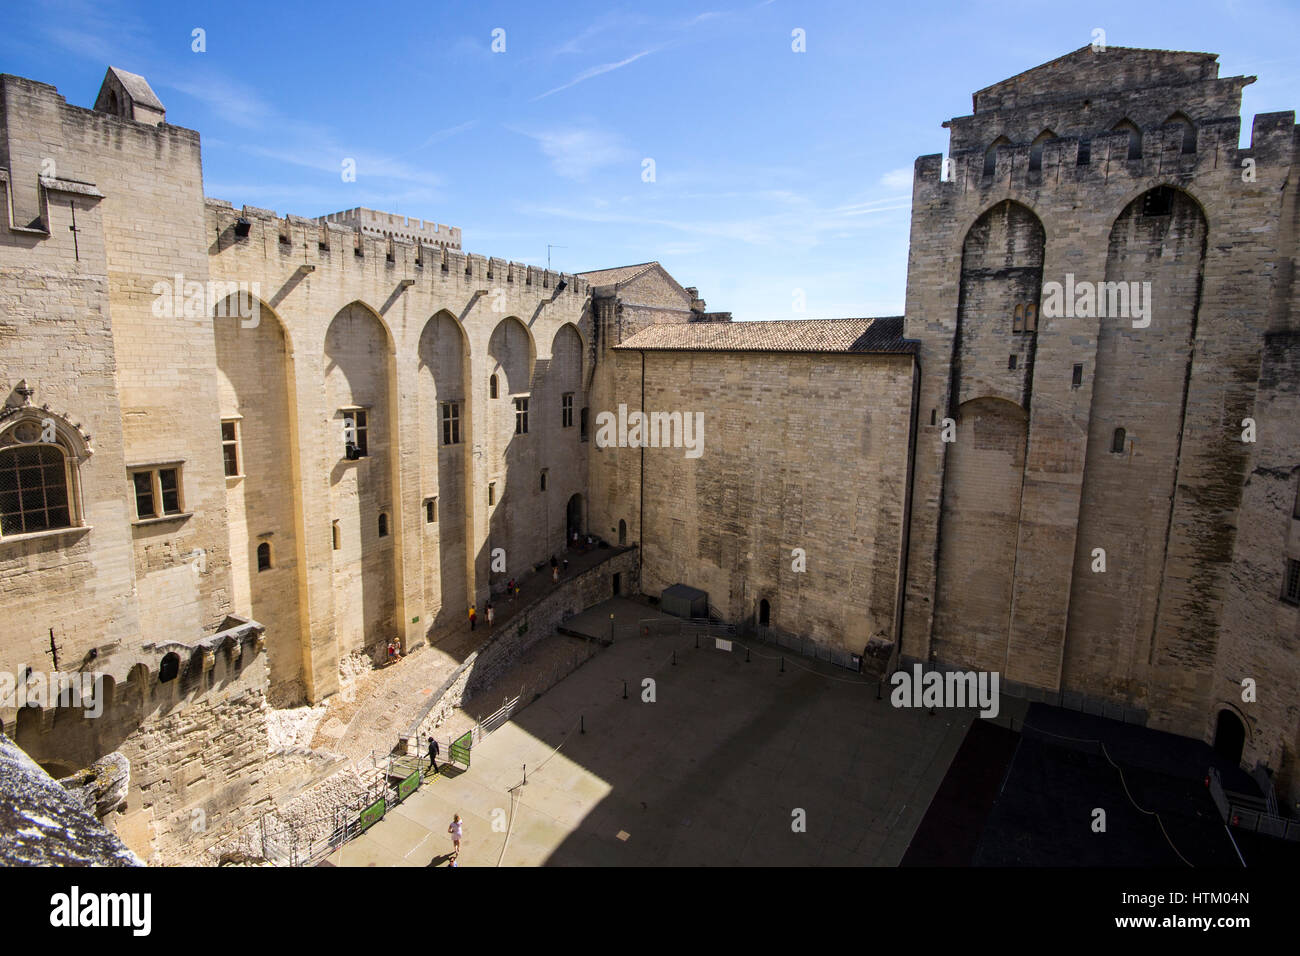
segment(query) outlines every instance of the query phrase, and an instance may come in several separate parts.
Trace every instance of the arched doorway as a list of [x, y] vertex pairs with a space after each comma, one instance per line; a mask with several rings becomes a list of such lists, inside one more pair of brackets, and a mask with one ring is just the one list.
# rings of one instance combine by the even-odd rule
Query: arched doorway
[[620, 546], [626, 545], [627, 529], [626, 520], [620, 519], [618, 527], [618, 542]]
[[1235, 766], [1240, 765], [1245, 741], [1245, 728], [1238, 716], [1229, 709], [1219, 711], [1214, 742], [1214, 748], [1217, 754]]
[[765, 598], [760, 601], [759, 606], [758, 622], [760, 627], [766, 627], [770, 626], [770, 602]]
[[582, 522], [582, 494], [574, 494], [569, 499], [566, 510], [566, 542], [571, 545], [575, 534], [581, 537], [583, 533]]

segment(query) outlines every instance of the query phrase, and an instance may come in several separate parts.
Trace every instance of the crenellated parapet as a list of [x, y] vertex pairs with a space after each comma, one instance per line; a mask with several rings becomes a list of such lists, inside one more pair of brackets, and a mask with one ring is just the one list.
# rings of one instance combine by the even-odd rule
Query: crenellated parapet
[[1092, 135], [1051, 138], [1037, 147], [1030, 142], [993, 145], [994, 136], [982, 146], [954, 150], [947, 159], [935, 153], [916, 159], [915, 182], [924, 193], [937, 195], [1009, 189], [1018, 191], [1065, 186], [1116, 188], [1121, 182], [1132, 188], [1155, 178], [1188, 181], [1201, 174], [1227, 169], [1241, 173], [1252, 159], [1255, 166], [1290, 165], [1296, 134], [1295, 111], [1255, 115], [1250, 146], [1239, 148], [1240, 118], [1231, 116], [1196, 125], [1194, 148], [1187, 149], [1184, 126], [1170, 123], [1140, 133], [1140, 155], [1133, 156], [1129, 132], [1105, 130]]
[[238, 243], [261, 248], [265, 256], [277, 255], [285, 262], [338, 271], [356, 270], [360, 274], [377, 261], [401, 277], [432, 282], [448, 276], [470, 284], [508, 285], [535, 291], [550, 290], [557, 296], [586, 297], [589, 283], [575, 276], [530, 265], [477, 254], [424, 241], [413, 241], [397, 235], [379, 235], [359, 225], [317, 220], [291, 215], [279, 216], [275, 211], [246, 206], [238, 210], [229, 202], [208, 198], [205, 205], [215, 241], [212, 251], [217, 253]]

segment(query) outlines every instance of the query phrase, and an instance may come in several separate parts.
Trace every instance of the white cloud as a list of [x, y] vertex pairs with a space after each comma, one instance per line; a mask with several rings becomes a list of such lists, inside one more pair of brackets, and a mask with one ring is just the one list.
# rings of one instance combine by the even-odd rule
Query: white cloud
[[562, 177], [580, 180], [585, 179], [594, 169], [622, 162], [632, 164], [636, 158], [632, 151], [623, 145], [615, 136], [595, 128], [569, 127], [536, 133], [525, 133], [537, 142], [543, 153], [548, 157], [555, 172]]
[[545, 92], [533, 98], [534, 102], [574, 86], [586, 80], [621, 68], [651, 53], [656, 52], [656, 48], [649, 48], [620, 61], [600, 65], [584, 71], [568, 82]]
[[895, 169], [884, 174], [880, 180], [880, 184], [891, 189], [910, 189], [913, 182], [913, 166]]

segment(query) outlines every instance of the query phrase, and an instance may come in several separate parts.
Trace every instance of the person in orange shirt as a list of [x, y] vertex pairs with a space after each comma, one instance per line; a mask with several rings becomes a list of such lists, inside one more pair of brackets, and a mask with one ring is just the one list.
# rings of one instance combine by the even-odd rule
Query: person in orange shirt
[[475, 605], [471, 604], [469, 608], [468, 614], [471, 630], [475, 629], [477, 617], [477, 613]]

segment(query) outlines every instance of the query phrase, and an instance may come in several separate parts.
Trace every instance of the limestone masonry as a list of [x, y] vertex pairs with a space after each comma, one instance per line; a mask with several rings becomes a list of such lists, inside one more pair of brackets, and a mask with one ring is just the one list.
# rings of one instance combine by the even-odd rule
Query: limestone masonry
[[[71, 106], [48, 84], [0, 74], [0, 591], [0, 669], [20, 683], [50, 671], [104, 674], [104, 716], [0, 700], [0, 728], [49, 773], [62, 777], [118, 751], [130, 762], [130, 785], [115, 831], [140, 858], [187, 860], [318, 771], [310, 756], [270, 773], [265, 712], [338, 693], [341, 661], [359, 652], [380, 663], [390, 639], [409, 651], [455, 631], [512, 577], [560, 553], [574, 533], [633, 548], [615, 562], [625, 584], [652, 596], [679, 582], [706, 591], [712, 615], [813, 641], [832, 658], [876, 674], [914, 661], [1001, 673], [1003, 690], [1222, 744], [1239, 733], [1243, 766], [1266, 768], [1289, 803], [1300, 799], [1300, 211], [1295, 176], [1300, 140], [1293, 112], [1259, 115], [1239, 148], [1242, 77], [1220, 78], [1214, 54], [1087, 47], [975, 93], [972, 115], [951, 119], [949, 153], [916, 159], [904, 316], [734, 323], [653, 262], [570, 275], [461, 251], [461, 229], [362, 208], [306, 219], [204, 197], [198, 133], [174, 126], [144, 77], [111, 67], [93, 109]], [[655, 425], [608, 440], [597, 421], [634, 412]], [[684, 454], [682, 426], [698, 421], [699, 455]]]

